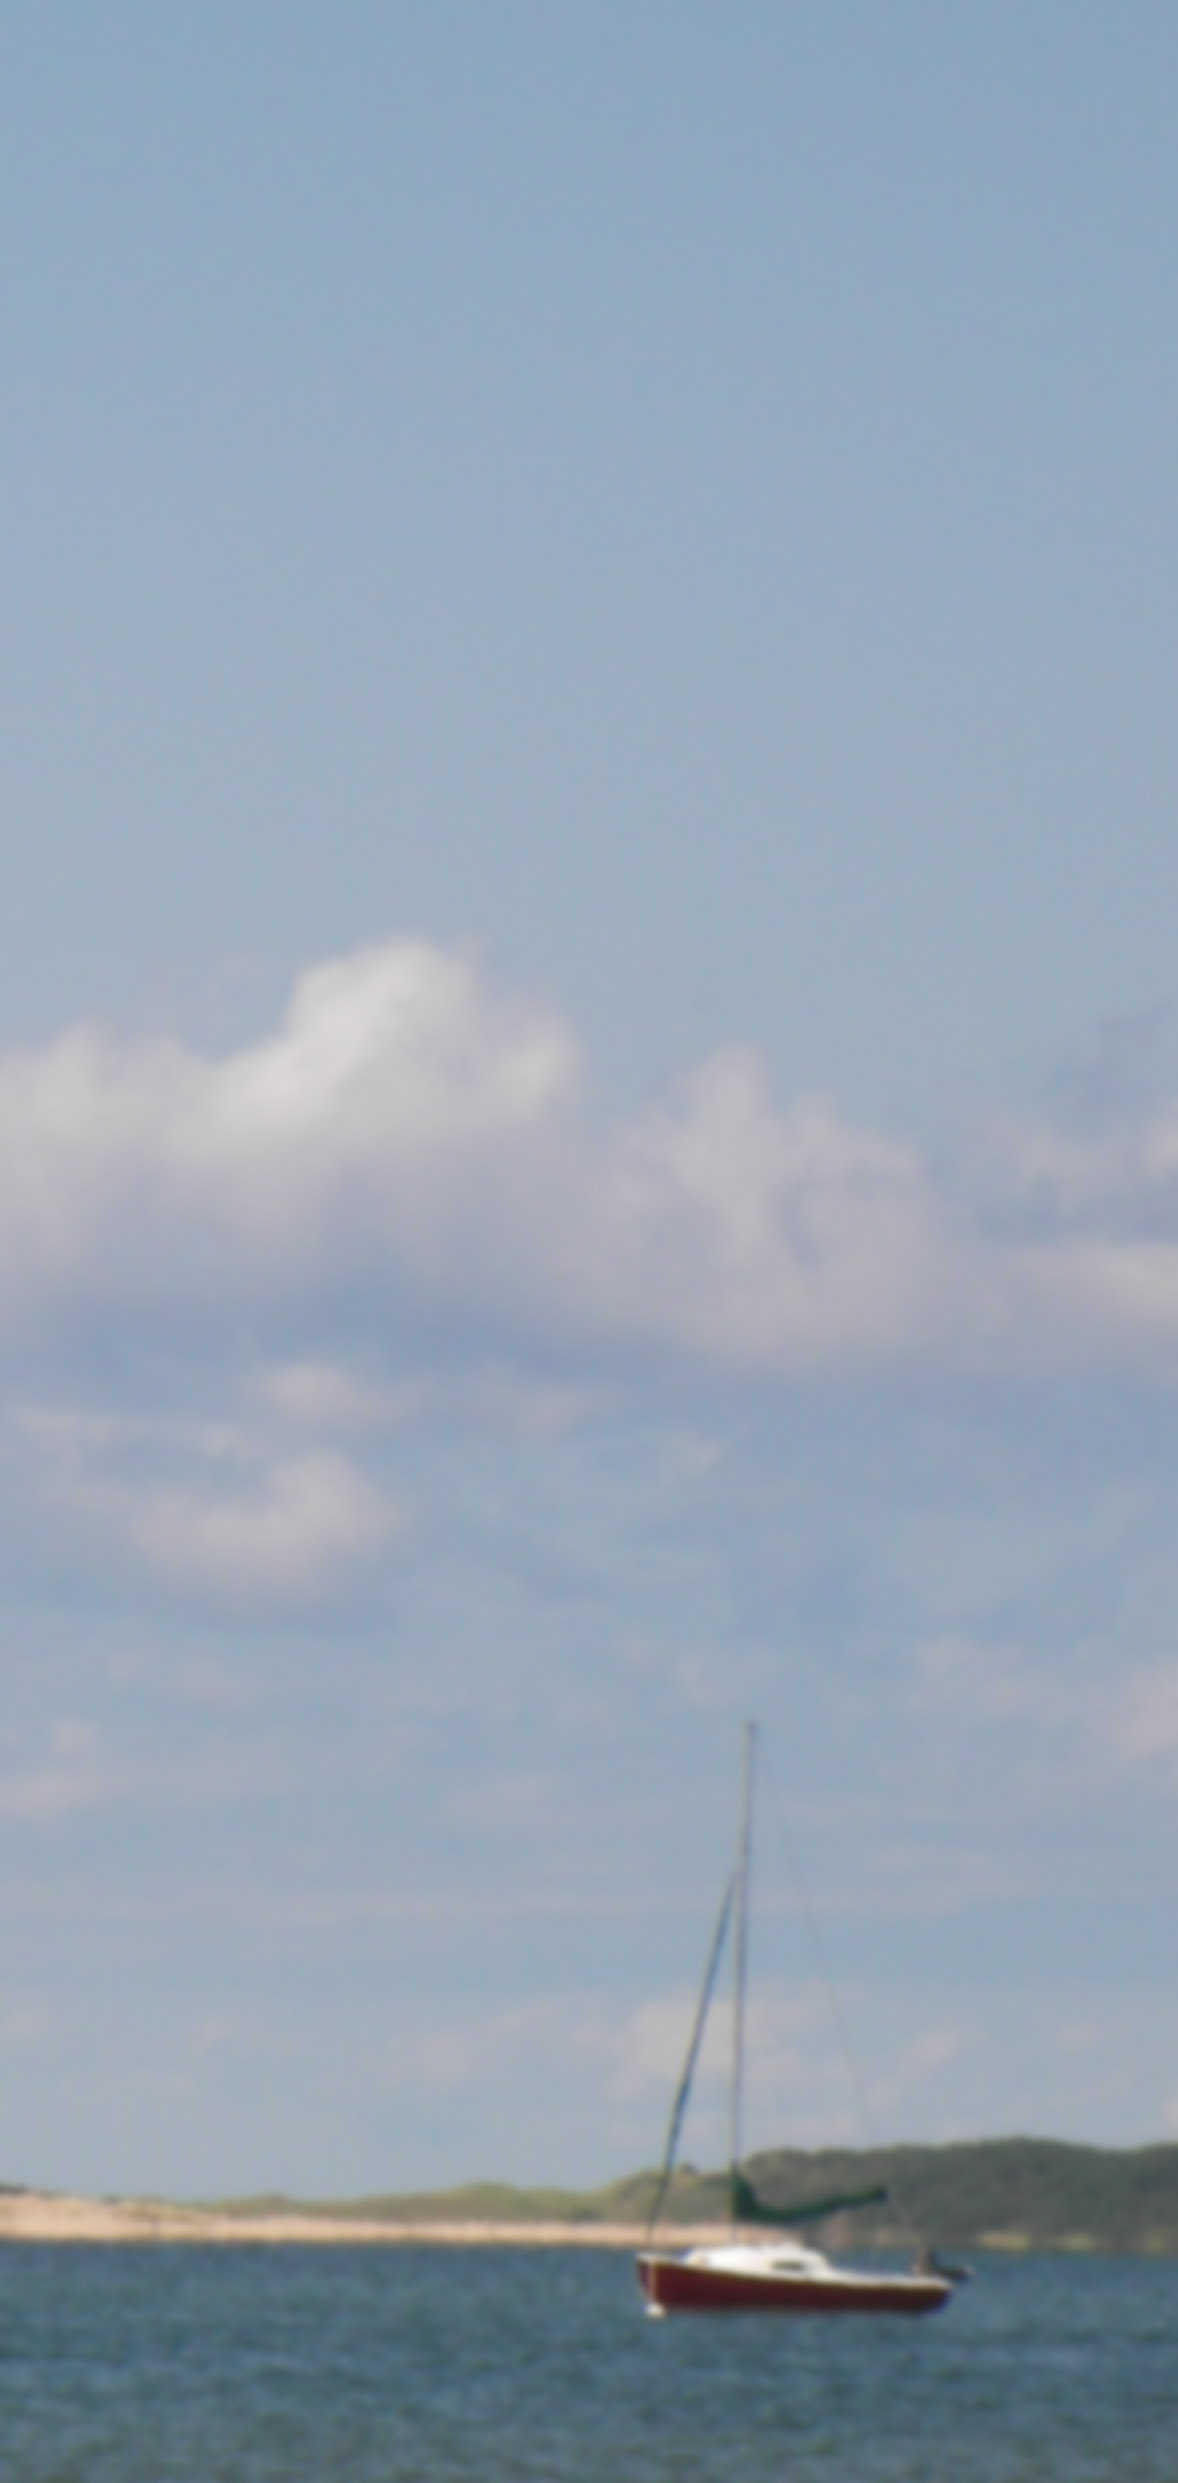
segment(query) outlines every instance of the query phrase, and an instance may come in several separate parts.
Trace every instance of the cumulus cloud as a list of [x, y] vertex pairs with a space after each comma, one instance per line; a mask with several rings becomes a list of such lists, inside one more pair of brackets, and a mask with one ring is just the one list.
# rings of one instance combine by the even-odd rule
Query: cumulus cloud
[[164, 1291], [298, 1289], [395, 1246], [405, 1269], [425, 1274], [436, 1251], [450, 1258], [453, 1239], [513, 1145], [550, 1122], [576, 1071], [572, 1040], [550, 1013], [512, 1006], [486, 993], [468, 962], [401, 942], [316, 969], [299, 981], [284, 1025], [273, 1040], [224, 1061], [205, 1060], [172, 1043], [119, 1043], [95, 1028], [74, 1030], [43, 1051], [10, 1055], [0, 1066], [0, 1283], [10, 1308], [53, 1289], [116, 1292], [122, 1279]]
[[577, 1041], [552, 1005], [499, 992], [474, 959], [419, 942], [389, 941], [308, 971], [272, 1036], [226, 1057], [81, 1027], [42, 1047], [0, 1055], [0, 1448], [7, 1444], [7, 1484], [179, 1591], [245, 1604], [313, 1599], [398, 1542], [405, 1518], [382, 1473], [407, 1433], [559, 1440], [604, 1409], [656, 1397], [665, 1379], [785, 1385], [794, 1380], [1178, 1371], [1178, 1102], [1134, 1093], [1123, 1114], [1062, 1112], [1057, 1124], [994, 1118], [939, 1158], [851, 1123], [828, 1098], [776, 1099], [760, 1056], [733, 1044], [639, 1113], [610, 1121], [593, 1112]]
[[276, 1464], [258, 1487], [233, 1493], [179, 1488], [116, 1493], [108, 1486], [104, 1498], [105, 1512], [150, 1568], [176, 1584], [214, 1591], [234, 1602], [269, 1601], [318, 1589], [340, 1568], [387, 1539], [397, 1523], [397, 1511], [339, 1456], [319, 1452]]
[[0, 1061], [0, 1320], [15, 1341], [65, 1320], [283, 1313], [296, 1341], [285, 1386], [290, 1408], [323, 1395], [334, 1319], [362, 1299], [368, 1316], [493, 1333], [505, 1353], [636, 1354], [768, 1377], [893, 1367], [980, 1370], [1132, 1364], [1178, 1345], [1178, 1108], [1161, 1103], [1122, 1132], [995, 1125], [937, 1172], [911, 1146], [856, 1128], [820, 1097], [779, 1106], [757, 1054], [738, 1045], [713, 1056], [680, 1091], [626, 1122], [600, 1127], [584, 1107], [579, 1048], [553, 1008], [498, 994], [471, 960], [416, 942], [391, 942], [315, 968], [298, 983], [286, 1019], [271, 1039], [224, 1059], [84, 1028]]
[[[197, 1422], [180, 1415], [165, 1420], [136, 1414], [22, 1406], [10, 1411], [6, 1433], [40, 1502], [79, 1534], [121, 1547], [137, 1566], [171, 1586], [217, 1603], [242, 1606], [312, 1601], [403, 1531], [406, 1514], [395, 1496], [372, 1481], [334, 1445], [287, 1447], [265, 1430], [252, 1430], [247, 1422]], [[321, 1422], [326, 1408], [337, 1422], [354, 1410], [342, 1387], [310, 1394]], [[294, 1427], [301, 1430], [308, 1415], [303, 1393], [295, 1390]]]

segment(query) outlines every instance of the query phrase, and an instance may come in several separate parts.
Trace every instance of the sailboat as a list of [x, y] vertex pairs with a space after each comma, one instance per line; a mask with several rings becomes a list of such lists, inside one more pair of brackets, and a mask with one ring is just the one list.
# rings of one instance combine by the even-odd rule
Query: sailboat
[[[635, 2263], [649, 2313], [750, 2310], [813, 2313], [843, 2312], [925, 2314], [942, 2308], [954, 2290], [954, 2277], [923, 2252], [911, 2271], [844, 2269], [792, 2234], [791, 2228], [840, 2212], [885, 2201], [889, 2193], [882, 2186], [780, 2207], [763, 2203], [742, 2169], [742, 2128], [748, 1921], [756, 1728], [750, 1724], [745, 1731], [741, 1811], [736, 1861], [724, 1891], [681, 2078], [673, 2100], [663, 2161], [644, 2245]], [[730, 2083], [730, 2240], [680, 2251], [656, 2247], [656, 2230], [674, 2171], [678, 2143], [722, 1955], [731, 1927], [733, 1931], [733, 2008]], [[774, 2239], [764, 2238], [764, 2227], [775, 2227]]]

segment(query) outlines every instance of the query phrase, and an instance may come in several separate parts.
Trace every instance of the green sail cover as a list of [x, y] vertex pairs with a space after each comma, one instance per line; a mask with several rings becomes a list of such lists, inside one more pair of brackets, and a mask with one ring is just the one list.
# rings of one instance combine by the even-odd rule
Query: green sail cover
[[730, 2180], [730, 2211], [734, 2222], [741, 2224], [763, 2224], [775, 2226], [789, 2226], [822, 2218], [840, 2211], [887, 2202], [887, 2187], [877, 2186], [856, 2193], [832, 2195], [816, 2200], [780, 2206], [763, 2203], [750, 2184], [738, 2170], [733, 2170]]

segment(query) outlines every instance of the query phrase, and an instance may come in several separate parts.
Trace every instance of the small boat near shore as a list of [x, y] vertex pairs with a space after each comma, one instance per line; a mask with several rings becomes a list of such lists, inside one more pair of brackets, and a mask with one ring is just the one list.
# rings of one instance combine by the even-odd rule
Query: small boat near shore
[[771, 2242], [740, 2241], [678, 2253], [645, 2250], [637, 2256], [639, 2277], [649, 2310], [656, 2315], [673, 2311], [763, 2311], [817, 2313], [906, 2313], [915, 2316], [942, 2308], [954, 2289], [951, 2280], [936, 2273], [855, 2270], [838, 2267], [820, 2252], [793, 2240]]
[[[775, 2205], [760, 2198], [742, 2167], [742, 2121], [753, 1782], [756, 1734], [753, 1725], [746, 1727], [740, 1828], [736, 1862], [724, 1891], [681, 2078], [673, 2101], [664, 2155], [645, 2242], [635, 2261], [649, 2313], [738, 2311], [923, 2315], [943, 2308], [965, 2272], [941, 2267], [931, 2252], [921, 2248], [911, 2269], [843, 2269], [788, 2229], [887, 2200], [888, 2192], [879, 2186], [853, 2193]], [[733, 2033], [729, 2096], [731, 2240], [679, 2250], [656, 2247], [656, 2231], [674, 2171], [679, 2140], [721, 1960], [731, 1928], [733, 1932]], [[774, 2227], [774, 2239], [757, 2236], [764, 2227]]]

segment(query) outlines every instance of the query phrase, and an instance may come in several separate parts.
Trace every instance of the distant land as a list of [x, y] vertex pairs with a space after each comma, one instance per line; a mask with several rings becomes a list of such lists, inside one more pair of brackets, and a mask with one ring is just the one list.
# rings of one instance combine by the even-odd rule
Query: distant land
[[[1110, 2252], [1178, 2255], [1178, 2142], [1115, 2150], [1041, 2139], [1007, 2138], [932, 2146], [906, 2145], [876, 2150], [775, 2151], [754, 2157], [747, 2168], [764, 2201], [793, 2203], [882, 2184], [889, 2190], [889, 2205], [831, 2218], [811, 2229], [822, 2245], [836, 2250], [909, 2247], [914, 2237], [954, 2250]], [[0, 2241], [49, 2240], [472, 2242], [487, 2240], [626, 2246], [642, 2236], [654, 2193], [656, 2175], [646, 2170], [594, 2191], [475, 2183], [448, 2190], [310, 2202], [278, 2195], [184, 2204], [158, 2199], [88, 2199], [0, 2184]], [[723, 2225], [727, 2213], [726, 2176], [685, 2166], [676, 2173], [664, 2219], [684, 2237]]]
[[[751, 2158], [748, 2171], [765, 2202], [797, 2201], [883, 2184], [889, 2191], [889, 2206], [827, 2219], [816, 2231], [824, 2247], [905, 2247], [914, 2230], [935, 2244], [968, 2249], [1107, 2251], [1178, 2254], [1178, 2142], [1117, 2151], [1050, 2140], [1017, 2137], [933, 2146], [905, 2145], [876, 2150], [773, 2151]], [[656, 2175], [646, 2170], [592, 2192], [477, 2183], [446, 2191], [403, 2194], [332, 2206], [320, 2212], [425, 2227], [440, 2223], [643, 2228], [652, 2201]], [[727, 2175], [679, 2169], [663, 2212], [667, 2224], [687, 2228], [722, 2224], [727, 2214]], [[225, 2203], [225, 2213], [273, 2212], [286, 2202], [261, 2200]]]

